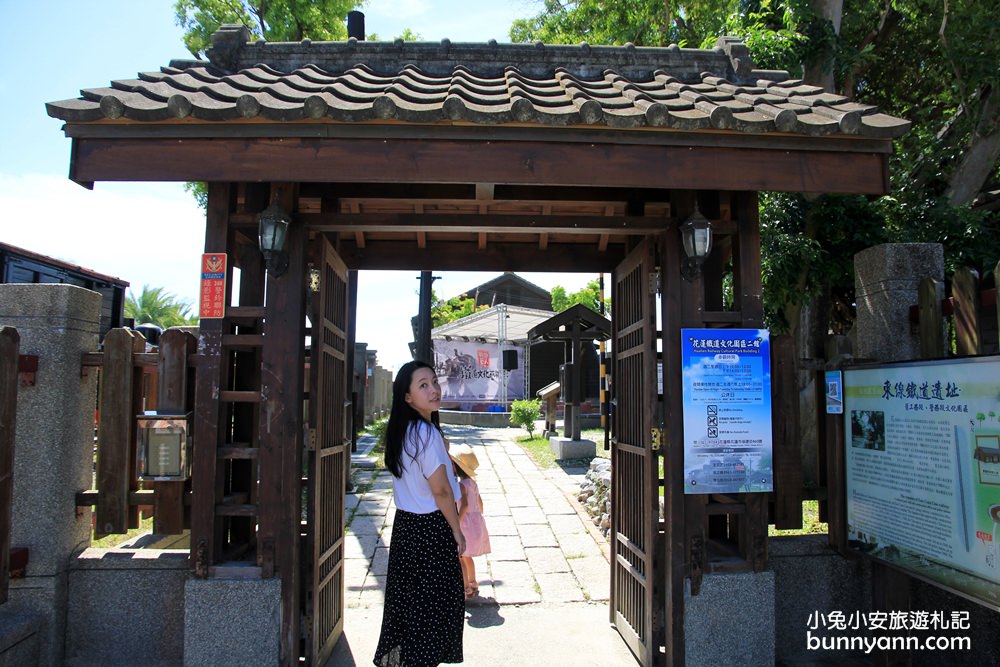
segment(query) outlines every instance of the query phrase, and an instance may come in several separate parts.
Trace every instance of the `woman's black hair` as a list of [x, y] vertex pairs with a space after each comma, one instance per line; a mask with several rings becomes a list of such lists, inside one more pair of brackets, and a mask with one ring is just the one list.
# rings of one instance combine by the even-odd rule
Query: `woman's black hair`
[[[425, 419], [404, 400], [409, 391], [414, 372], [422, 368], [428, 368], [434, 370], [431, 364], [418, 360], [405, 363], [398, 371], [393, 383], [392, 403], [385, 436], [386, 442], [385, 454], [384, 458], [386, 466], [395, 477], [401, 477], [404, 467], [403, 461], [404, 445], [406, 433], [410, 426], [415, 423], [423, 422], [434, 428], [439, 428]], [[417, 452], [411, 452], [411, 460]]]

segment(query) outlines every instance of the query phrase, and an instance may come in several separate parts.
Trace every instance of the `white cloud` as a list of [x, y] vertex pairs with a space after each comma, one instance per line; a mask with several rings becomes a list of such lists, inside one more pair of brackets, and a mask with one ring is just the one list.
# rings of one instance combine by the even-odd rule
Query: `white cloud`
[[[120, 184], [98, 183], [92, 192], [64, 178], [37, 174], [14, 176], [0, 174], [0, 241], [128, 281], [132, 292], [137, 295], [144, 285], [159, 287], [192, 304], [192, 312], [197, 312], [201, 254], [204, 246], [204, 213], [179, 184]], [[407, 344], [413, 340], [410, 319], [418, 312], [419, 271], [362, 271], [359, 276], [357, 339], [377, 351], [380, 364], [393, 370], [410, 359]], [[435, 272], [434, 290], [439, 297], [449, 298], [495, 278], [500, 272]], [[523, 278], [547, 290], [558, 284], [573, 292], [597, 277], [595, 273], [518, 273]], [[606, 276], [606, 289], [610, 290], [610, 276]]]
[[92, 192], [64, 178], [37, 174], [14, 176], [0, 174], [0, 211], [4, 212], [0, 225], [3, 242], [128, 281], [133, 292], [138, 294], [144, 284], [162, 288], [197, 308], [200, 262], [204, 236], [204, 214], [179, 184], [97, 184]]

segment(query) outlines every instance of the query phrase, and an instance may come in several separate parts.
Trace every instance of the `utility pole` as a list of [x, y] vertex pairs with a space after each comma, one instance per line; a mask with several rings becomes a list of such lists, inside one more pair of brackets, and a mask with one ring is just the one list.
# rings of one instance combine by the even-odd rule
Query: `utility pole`
[[422, 271], [419, 277], [420, 283], [418, 317], [414, 358], [432, 365], [434, 361], [431, 337], [432, 324], [431, 307], [432, 282], [437, 278], [432, 277], [432, 271]]

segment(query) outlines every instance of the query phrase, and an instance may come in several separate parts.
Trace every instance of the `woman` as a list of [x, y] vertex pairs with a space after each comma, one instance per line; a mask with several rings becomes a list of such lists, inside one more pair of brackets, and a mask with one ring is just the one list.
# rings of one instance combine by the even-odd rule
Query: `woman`
[[374, 663], [380, 667], [430, 667], [443, 663], [463, 662], [462, 638], [464, 627], [464, 585], [459, 556], [466, 548], [459, 521], [456, 502], [460, 492], [442, 434], [432, 423], [432, 414], [440, 408], [441, 392], [434, 369], [420, 360], [402, 365], [393, 383], [393, 399], [386, 435], [385, 464], [393, 475], [395, 512], [389, 556], [382, 626]]

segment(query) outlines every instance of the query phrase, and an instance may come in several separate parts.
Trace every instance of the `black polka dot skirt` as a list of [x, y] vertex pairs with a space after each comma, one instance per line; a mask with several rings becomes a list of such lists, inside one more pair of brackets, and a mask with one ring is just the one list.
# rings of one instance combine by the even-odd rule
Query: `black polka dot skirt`
[[432, 667], [441, 663], [461, 663], [463, 659], [463, 639], [465, 602], [463, 578], [455, 540], [446, 519], [440, 511], [427, 514], [417, 514], [396, 509], [389, 552], [382, 627], [374, 662], [378, 667]]

